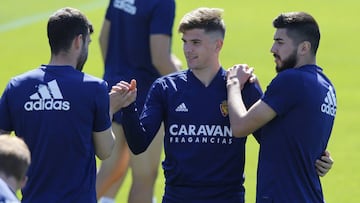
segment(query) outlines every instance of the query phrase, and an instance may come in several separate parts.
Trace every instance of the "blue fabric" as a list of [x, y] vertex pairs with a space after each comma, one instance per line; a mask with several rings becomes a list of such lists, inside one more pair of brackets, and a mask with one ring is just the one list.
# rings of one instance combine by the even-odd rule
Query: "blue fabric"
[[[137, 98], [138, 108], [142, 109], [148, 91], [151, 85], [160, 75], [152, 63], [150, 49], [150, 36], [154, 34], [162, 34], [172, 36], [172, 31], [173, 23], [175, 16], [175, 0], [140, 0], [132, 1], [111, 0], [106, 13], [106, 19], [110, 21], [110, 29], [107, 54], [105, 62], [105, 66], [104, 79], [109, 83], [109, 87], [122, 80], [127, 81], [134, 79], [138, 80], [137, 87], [138, 91]], [[121, 124], [121, 113], [114, 114], [114, 120]]]
[[316, 160], [319, 159], [326, 148], [332, 129], [336, 112], [336, 100], [334, 87], [326, 76], [322, 73], [322, 69], [314, 65], [309, 65], [298, 68], [290, 69], [280, 72], [269, 85], [262, 99], [266, 103], [277, 113], [277, 116], [270, 122], [264, 126], [260, 140], [260, 147], [257, 184], [257, 203], [266, 202], [324, 202], [323, 194], [321, 184], [314, 165]]
[[[140, 153], [147, 148], [157, 132], [163, 120], [165, 127], [164, 147], [165, 159], [162, 163], [166, 180], [165, 192], [163, 202], [243, 202], [244, 196], [243, 177], [245, 157], [245, 148], [246, 138], [234, 138], [231, 132], [227, 106], [226, 73], [225, 69], [220, 69], [218, 73], [209, 86], [205, 87], [194, 75], [191, 70], [174, 73], [156, 80], [151, 88], [139, 121], [134, 105], [124, 109], [124, 130], [130, 149], [135, 153]], [[262, 93], [260, 89], [253, 84], [247, 84], [244, 88], [244, 98], [247, 108], [261, 97]]]
[[110, 128], [111, 124], [109, 114], [109, 99], [106, 82], [102, 80], [83, 73], [69, 66], [43, 66], [11, 79], [7, 86], [0, 101], [0, 128], [9, 131], [15, 131], [16, 135], [23, 138], [30, 149], [32, 162], [28, 171], [28, 181], [26, 186], [23, 190], [23, 202], [96, 202], [95, 180], [96, 176], [96, 167], [93, 137], [93, 132], [99, 132]]

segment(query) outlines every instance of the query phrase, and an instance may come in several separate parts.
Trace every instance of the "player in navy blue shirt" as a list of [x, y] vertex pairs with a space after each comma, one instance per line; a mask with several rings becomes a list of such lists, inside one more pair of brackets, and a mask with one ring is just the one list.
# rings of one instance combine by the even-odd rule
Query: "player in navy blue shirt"
[[69, 8], [64, 8], [55, 12], [48, 20], [47, 31], [51, 52], [51, 57], [48, 65], [42, 65], [37, 68], [12, 78], [6, 87], [0, 101], [0, 134], [14, 131], [16, 135], [24, 139], [30, 150], [32, 162], [28, 171], [28, 182], [22, 190], [22, 202], [26, 203], [43, 202], [82, 202], [93, 203], [97, 202], [95, 186], [96, 178], [96, 168], [95, 155], [102, 160], [110, 156], [114, 143], [114, 137], [111, 130], [111, 120], [112, 114], [126, 104], [128, 98], [130, 103], [135, 100], [135, 94], [119, 90], [108, 93], [107, 83], [103, 80], [81, 72], [88, 55], [88, 46], [91, 40], [90, 35], [93, 31], [92, 26], [85, 16], [77, 9]]
[[[138, 0], [134, 1], [114, 0], [110, 0], [108, 6], [100, 35], [100, 45], [104, 62], [104, 79], [110, 84], [109, 87], [121, 80], [128, 81], [133, 78], [137, 80], [137, 104], [141, 111], [148, 91], [152, 83], [159, 77], [179, 70], [172, 59], [171, 48], [171, 44], [173, 23], [175, 16], [175, 0]], [[148, 151], [140, 156], [135, 156], [129, 153], [122, 126], [121, 112], [117, 112], [114, 117], [112, 126], [116, 137], [115, 153], [112, 154], [110, 158], [102, 162], [97, 177], [97, 191], [100, 202], [104, 199], [114, 198], [124, 177], [127, 170], [130, 155], [130, 164], [131, 168], [132, 182], [128, 200], [130, 203], [147, 202], [151, 202], [153, 195], [155, 181], [157, 176], [162, 148], [162, 143], [163, 131], [151, 145]]]
[[21, 138], [15, 136], [5, 135], [1, 135], [0, 138], [0, 203], [20, 203], [15, 193], [20, 189], [25, 186], [27, 179], [26, 173], [30, 164], [31, 160], [30, 153], [29, 149], [25, 143]]
[[[163, 202], [186, 203], [196, 202], [213, 203], [244, 203], [244, 180], [245, 146], [246, 138], [235, 138], [232, 134], [228, 115], [226, 83], [226, 71], [222, 67], [219, 60], [219, 54], [223, 45], [225, 26], [221, 16], [223, 10], [214, 8], [199, 8], [185, 15], [180, 23], [179, 30], [182, 34], [183, 48], [189, 69], [157, 79], [153, 84], [150, 90], [143, 110], [139, 118], [134, 104], [123, 109], [124, 117], [123, 121], [125, 133], [130, 148], [136, 155], [145, 151], [155, 136], [163, 120], [165, 127], [164, 148], [165, 154], [165, 159], [162, 164], [166, 180]], [[262, 91], [256, 83], [246, 83], [242, 89], [244, 103], [249, 107], [262, 97]], [[261, 130], [254, 133], [256, 137], [260, 136]]]
[[243, 137], [262, 127], [262, 134], [259, 139], [260, 147], [258, 166], [257, 189], [256, 202], [260, 203], [271, 202], [291, 202], [295, 203], [314, 202], [325, 202], [319, 177], [313, 164], [322, 154], [326, 148], [333, 126], [336, 113], [336, 102], [335, 89], [331, 82], [324, 74], [322, 69], [316, 65], [316, 53], [319, 45], [320, 35], [318, 24], [312, 16], [303, 12], [292, 12], [279, 15], [273, 22], [275, 28], [274, 43], [271, 49], [275, 59], [277, 75], [268, 86], [263, 97], [248, 110], [246, 108], [246, 102], [239, 102], [244, 95], [239, 89], [244, 84], [242, 79], [254, 71], [246, 65], [237, 65], [229, 70], [228, 79], [229, 115], [234, 136]]

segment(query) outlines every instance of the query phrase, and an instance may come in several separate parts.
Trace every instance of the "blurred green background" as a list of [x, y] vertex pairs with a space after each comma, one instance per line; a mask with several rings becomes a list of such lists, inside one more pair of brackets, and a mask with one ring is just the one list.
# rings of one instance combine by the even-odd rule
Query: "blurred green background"
[[[359, 115], [359, 88], [360, 80], [355, 78], [360, 75], [359, 38], [360, 30], [359, 19], [360, 2], [353, 0], [332, 1], [318, 0], [288, 1], [282, 0], [276, 1], [224, 0], [220, 1], [210, 0], [182, 0], [177, 2], [177, 7], [173, 38], [173, 52], [182, 60], [185, 68], [187, 63], [183, 58], [181, 37], [177, 32], [178, 23], [184, 14], [198, 7], [216, 7], [224, 9], [224, 18], [227, 28], [226, 38], [221, 55], [221, 62], [224, 67], [229, 67], [236, 63], [247, 63], [253, 65], [264, 89], [275, 75], [273, 58], [270, 52], [274, 30], [271, 25], [272, 19], [282, 12], [295, 11], [306, 11], [313, 15], [319, 23], [322, 36], [318, 53], [317, 62], [332, 80], [337, 92], [338, 106], [334, 129], [328, 145], [328, 149], [335, 161], [334, 166], [326, 177], [322, 178], [323, 188], [327, 203], [360, 203], [360, 197], [355, 194], [360, 187], [360, 166], [359, 161], [360, 141], [359, 134], [360, 130]], [[2, 0], [0, 8], [0, 90], [4, 89], [6, 84], [11, 77], [38, 66], [49, 62], [50, 50], [47, 42], [46, 27], [48, 16], [59, 8], [66, 6], [74, 7], [83, 11], [93, 23], [95, 30], [89, 50], [89, 57], [84, 69], [85, 72], [102, 78], [103, 68], [98, 41], [98, 36], [108, 2], [104, 0], [92, 0], [60, 1], [50, 0], [45, 2], [40, 0], [22, 1]], [[258, 146], [254, 138], [250, 136], [247, 143], [245, 172], [246, 202], [255, 202], [255, 189]], [[129, 172], [127, 178], [117, 197], [117, 202], [126, 202], [131, 180]], [[155, 196], [160, 203], [164, 185], [164, 178], [160, 167], [160, 172], [156, 184]]]

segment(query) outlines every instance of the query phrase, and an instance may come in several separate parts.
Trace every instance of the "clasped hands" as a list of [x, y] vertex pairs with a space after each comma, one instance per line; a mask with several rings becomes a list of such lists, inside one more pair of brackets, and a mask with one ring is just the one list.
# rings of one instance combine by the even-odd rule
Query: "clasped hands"
[[132, 79], [130, 83], [123, 81], [121, 81], [112, 87], [111, 91], [109, 92], [110, 100], [110, 112], [114, 113], [121, 109], [122, 108], [126, 107], [132, 103], [136, 100], [137, 92], [137, 87], [136, 80]]
[[253, 72], [254, 72], [254, 68], [252, 67], [250, 67], [246, 64], [237, 64], [232, 67], [230, 67], [227, 71], [227, 86], [234, 85], [240, 85], [240, 87], [242, 90], [244, 86], [247, 81], [251, 82], [252, 83], [257, 83], [260, 87], [260, 85], [256, 76]]

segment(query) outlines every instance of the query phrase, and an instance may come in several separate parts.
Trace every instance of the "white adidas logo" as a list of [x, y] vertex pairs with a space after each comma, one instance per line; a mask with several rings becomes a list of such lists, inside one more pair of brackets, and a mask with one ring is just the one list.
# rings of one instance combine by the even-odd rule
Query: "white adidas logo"
[[188, 112], [188, 110], [185, 104], [186, 103], [182, 103], [174, 110], [177, 112]]
[[336, 101], [336, 97], [333, 89], [332, 86], [329, 86], [329, 91], [327, 93], [326, 97], [324, 98], [324, 102], [321, 106], [321, 110], [322, 112], [332, 116], [335, 116], [336, 114], [336, 108], [337, 106]]
[[39, 84], [37, 92], [31, 95], [30, 96], [31, 101], [26, 102], [24, 105], [25, 110], [28, 111], [54, 110], [62, 110], [66, 111], [70, 109], [70, 102], [68, 101], [64, 101], [61, 92], [57, 83], [55, 79], [47, 83], [47, 85], [41, 84]]

